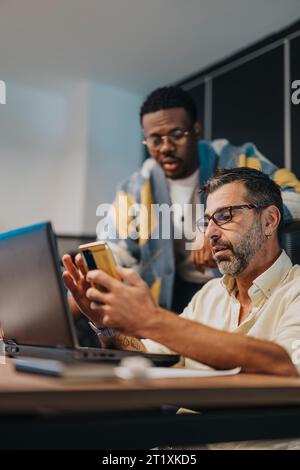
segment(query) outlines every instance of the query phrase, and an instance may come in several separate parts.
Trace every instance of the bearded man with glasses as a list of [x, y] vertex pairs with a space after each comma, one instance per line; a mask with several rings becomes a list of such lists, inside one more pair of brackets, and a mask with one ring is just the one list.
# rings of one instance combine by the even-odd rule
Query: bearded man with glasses
[[[128, 283], [123, 283], [98, 270], [90, 271], [86, 278], [94, 287], [87, 288], [86, 295], [98, 327], [117, 328], [108, 340], [102, 340], [102, 345], [125, 349], [129, 342], [123, 334], [149, 339], [130, 341], [131, 347], [152, 352], [166, 352], [175, 351], [184, 357], [186, 367], [198, 367], [202, 364], [219, 369], [241, 367], [243, 372], [296, 376], [300, 370], [300, 360], [293, 361], [294, 346], [300, 339], [300, 265], [294, 265], [279, 244], [279, 237], [282, 224], [283, 207], [280, 189], [268, 176], [257, 170], [245, 168], [219, 170], [217, 175], [209, 179], [202, 190], [207, 196], [204, 218], [198, 222], [200, 238], [206, 236], [210, 244], [212, 255], [223, 277], [208, 281], [203, 288], [196, 293], [181, 315], [177, 316], [172, 312], [157, 306], [147, 285], [137, 273], [130, 269], [118, 268], [119, 275]], [[72, 294], [77, 297], [76, 279], [73, 280]]]
[[[238, 367], [245, 373], [298, 377], [300, 370], [299, 344], [300, 340], [300, 265], [294, 265], [279, 244], [279, 238], [283, 214], [283, 205], [280, 189], [268, 176], [254, 169], [236, 168], [219, 171], [217, 175], [208, 180], [202, 191], [207, 197], [204, 217], [198, 221], [199, 233], [209, 240], [213, 257], [224, 277], [208, 281], [204, 287], [198, 291], [180, 316], [156, 305], [146, 284], [136, 272], [123, 268], [118, 268], [119, 276], [128, 283], [123, 283], [98, 270], [88, 272], [87, 280], [100, 289], [94, 287], [87, 289], [86, 296], [90, 302], [98, 328], [107, 327], [114, 329], [114, 336], [101, 342], [102, 347], [133, 348], [150, 352], [177, 352], [182, 356], [184, 366], [190, 368], [212, 367], [218, 369], [230, 369]], [[210, 444], [205, 448], [216, 449], [300, 449], [300, 440], [281, 440]]]

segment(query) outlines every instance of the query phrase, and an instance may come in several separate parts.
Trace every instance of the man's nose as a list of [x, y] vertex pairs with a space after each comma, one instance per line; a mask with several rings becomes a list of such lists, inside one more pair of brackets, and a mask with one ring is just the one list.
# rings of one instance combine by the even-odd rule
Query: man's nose
[[160, 151], [163, 153], [170, 151], [170, 149], [174, 150], [175, 145], [174, 144], [168, 136], [166, 135], [161, 137], [162, 140], [160, 148]]
[[221, 231], [219, 227], [214, 221], [213, 219], [210, 219], [207, 227], [205, 231], [205, 235], [207, 239], [220, 238], [221, 234]]

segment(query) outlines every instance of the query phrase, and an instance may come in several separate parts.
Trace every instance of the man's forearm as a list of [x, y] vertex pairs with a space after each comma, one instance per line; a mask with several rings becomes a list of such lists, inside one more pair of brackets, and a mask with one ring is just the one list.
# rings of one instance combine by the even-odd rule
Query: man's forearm
[[143, 332], [143, 336], [158, 342], [184, 356], [218, 369], [228, 369], [236, 367], [242, 367], [243, 372], [254, 373], [260, 373], [291, 376], [298, 376], [297, 371], [285, 349], [273, 342], [261, 340], [251, 337], [223, 331], [192, 321], [181, 318], [166, 310], [158, 309], [158, 314]]

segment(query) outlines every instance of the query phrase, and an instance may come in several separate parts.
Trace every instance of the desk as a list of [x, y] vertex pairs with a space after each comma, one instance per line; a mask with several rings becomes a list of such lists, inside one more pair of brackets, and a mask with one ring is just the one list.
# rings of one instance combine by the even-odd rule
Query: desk
[[[300, 379], [257, 375], [242, 374], [237, 376], [185, 379], [165, 379], [141, 381], [134, 380], [122, 381], [118, 379], [100, 382], [66, 383], [59, 379], [15, 372], [12, 361], [8, 360], [6, 365], [0, 365], [0, 448], [47, 449], [146, 449], [159, 444], [172, 444], [216, 442], [234, 440], [300, 437]], [[186, 415], [164, 414], [159, 410], [163, 404], [202, 409], [200, 414]]]

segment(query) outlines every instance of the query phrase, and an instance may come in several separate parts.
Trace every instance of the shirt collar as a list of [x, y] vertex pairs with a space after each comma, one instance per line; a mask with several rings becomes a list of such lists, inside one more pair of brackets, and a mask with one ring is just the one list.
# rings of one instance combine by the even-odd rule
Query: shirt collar
[[[248, 293], [253, 303], [261, 297], [261, 293], [265, 298], [269, 298], [275, 290], [284, 280], [288, 273], [292, 267], [292, 263], [290, 259], [284, 250], [282, 250], [281, 254], [273, 264], [265, 271], [254, 280], [252, 285], [249, 289]], [[229, 275], [224, 275], [221, 280], [222, 285], [227, 291], [231, 295], [235, 293], [236, 287], [236, 282], [234, 277]]]

